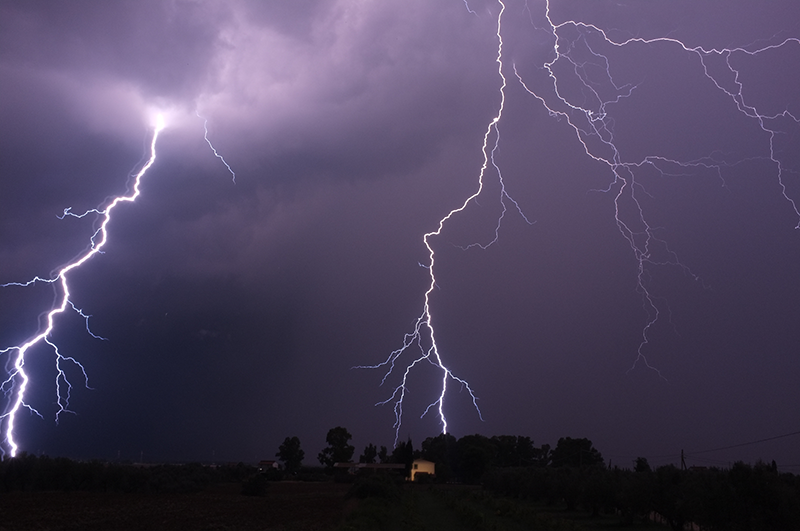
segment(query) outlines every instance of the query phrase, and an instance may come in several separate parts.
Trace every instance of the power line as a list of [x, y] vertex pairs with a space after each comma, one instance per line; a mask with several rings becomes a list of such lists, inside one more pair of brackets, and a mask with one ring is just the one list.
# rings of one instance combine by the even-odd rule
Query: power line
[[687, 452], [686, 455], [693, 455], [724, 450], [736, 448], [760, 443], [797, 435], [800, 435], [800, 431], [796, 431], [794, 432], [780, 435], [743, 443], [712, 449], [691, 452]]

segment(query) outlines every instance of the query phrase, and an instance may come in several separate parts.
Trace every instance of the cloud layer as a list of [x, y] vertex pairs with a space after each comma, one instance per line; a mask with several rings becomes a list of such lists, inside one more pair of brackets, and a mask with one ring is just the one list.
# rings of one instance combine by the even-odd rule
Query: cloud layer
[[[53, 339], [86, 365], [94, 391], [73, 390], [73, 415], [53, 425], [53, 353], [38, 348], [27, 365], [36, 376], [29, 400], [46, 418], [24, 418], [19, 437], [27, 450], [83, 457], [138, 457], [140, 450], [154, 459], [268, 459], [285, 436], [298, 435], [311, 456], [331, 426], [346, 425], [360, 444], [391, 444], [393, 413], [372, 405], [392, 394], [377, 372], [350, 370], [351, 366], [378, 362], [399, 346], [420, 312], [428, 278], [422, 235], [478, 188], [484, 132], [500, 106], [496, 27], [499, 2], [354, 1], [241, 2], [175, 1], [0, 3], [0, 171], [0, 283], [44, 276], [87, 246], [94, 220], [56, 217], [67, 207], [84, 212], [121, 193], [143, 157], [154, 113], [163, 112], [169, 123], [158, 143], [158, 161], [147, 175], [140, 200], [117, 211], [108, 248], [73, 276], [75, 300], [107, 342], [92, 340], [78, 315], [64, 316]], [[769, 156], [769, 135], [706, 77], [698, 57], [668, 43], [615, 46], [602, 43], [597, 34], [564, 27], [560, 44], [586, 56], [585, 75], [601, 81], [605, 62], [616, 85], [636, 88], [608, 109], [623, 162], [639, 162], [648, 154], [690, 161], [712, 156], [724, 169], [641, 169], [636, 188], [650, 224], [688, 268], [648, 266], [646, 278], [665, 313], [650, 332], [646, 354], [669, 381], [640, 365], [629, 373], [649, 315], [637, 290], [637, 261], [615, 218], [615, 176], [587, 155], [565, 119], [552, 116], [519, 82], [553, 101], [553, 80], [542, 66], [554, 53], [543, 2], [508, 2], [503, 22], [505, 106], [495, 158], [507, 187], [534, 225], [509, 211], [496, 244], [485, 251], [461, 247], [492, 239], [501, 208], [498, 176], [490, 166], [484, 192], [436, 238], [438, 283], [431, 297], [441, 349], [448, 364], [475, 387], [486, 422], [480, 422], [466, 393], [452, 389], [448, 414], [454, 433], [521, 434], [549, 444], [561, 436], [591, 437], [604, 454], [628, 458], [725, 445], [795, 430], [797, 314], [798, 223]], [[790, 1], [733, 13], [728, 4], [583, 2], [554, 3], [549, 15], [556, 25], [573, 17], [604, 28], [612, 38], [671, 36], [694, 46], [762, 46], [798, 33]], [[797, 44], [757, 56], [731, 55], [749, 101], [770, 113], [798, 110]], [[0, 289], [0, 346], [12, 345], [36, 332], [37, 319], [53, 298], [50, 287]], [[411, 378], [404, 430], [417, 443], [440, 430], [436, 418], [416, 419], [435, 397], [437, 373], [422, 370]], [[797, 197], [796, 125], [785, 119], [776, 145], [789, 197]], [[564, 96], [589, 104], [614, 92], [598, 81], [593, 92], [573, 83], [579, 69], [556, 65]], [[796, 450], [778, 445], [733, 458], [794, 459]], [[203, 139], [206, 119], [209, 139], [236, 172], [236, 183]], [[727, 68], [724, 55], [707, 60], [715, 75]], [[622, 217], [636, 215], [636, 204], [620, 201]], [[730, 91], [738, 79], [721, 76]]]

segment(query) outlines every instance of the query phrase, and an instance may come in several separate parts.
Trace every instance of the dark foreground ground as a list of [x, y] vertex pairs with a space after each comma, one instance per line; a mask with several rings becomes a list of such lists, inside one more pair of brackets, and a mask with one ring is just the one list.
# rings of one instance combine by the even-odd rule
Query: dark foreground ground
[[277, 482], [270, 484], [264, 497], [243, 496], [241, 484], [222, 484], [210, 486], [202, 492], [190, 493], [120, 493], [88, 492], [20, 492], [0, 493], [0, 531], [36, 531], [77, 530], [85, 531], [174, 530], [282, 530], [311, 531], [335, 529], [341, 522], [348, 503], [344, 497], [350, 486], [332, 483]]
[[621, 526], [617, 516], [591, 518], [580, 512], [569, 513], [563, 508], [535, 506], [518, 501], [494, 498], [477, 487], [406, 485], [384, 489], [385, 481], [371, 488], [368, 497], [353, 495], [353, 485], [330, 482], [285, 482], [271, 482], [263, 496], [243, 496], [241, 483], [213, 484], [201, 492], [185, 493], [55, 492], [57, 491], [0, 493], [0, 531], [111, 530], [194, 530], [247, 531], [251, 530], [314, 531], [522, 531], [526, 530], [555, 531], [589, 531], [638, 530], [657, 531], [665, 528], [651, 523]]

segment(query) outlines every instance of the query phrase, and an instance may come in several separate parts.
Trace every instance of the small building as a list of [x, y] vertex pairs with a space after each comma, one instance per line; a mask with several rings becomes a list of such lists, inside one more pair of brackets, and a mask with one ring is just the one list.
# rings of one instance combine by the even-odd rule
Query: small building
[[417, 474], [426, 474], [432, 477], [435, 476], [435, 463], [433, 462], [421, 459], [415, 459], [412, 464], [410, 475], [410, 480], [415, 481]]
[[[388, 472], [398, 472], [404, 475], [407, 469], [405, 464], [399, 463], [373, 463], [369, 464], [363, 463], [344, 462], [333, 464], [334, 468], [347, 469], [349, 474], [358, 474]], [[425, 474], [431, 477], [435, 476], [435, 463], [426, 460], [417, 459], [411, 464], [410, 476], [405, 477], [407, 480], [414, 481], [417, 474]]]
[[258, 468], [259, 472], [265, 472], [272, 469], [278, 470], [279, 466], [277, 461], [271, 460], [261, 460], [258, 464]]

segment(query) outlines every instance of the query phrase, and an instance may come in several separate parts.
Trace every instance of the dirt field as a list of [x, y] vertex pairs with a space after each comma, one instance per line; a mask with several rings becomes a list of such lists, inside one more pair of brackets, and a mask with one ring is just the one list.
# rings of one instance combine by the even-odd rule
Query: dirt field
[[341, 521], [346, 505], [344, 498], [349, 486], [331, 483], [278, 482], [270, 484], [265, 497], [241, 496], [241, 484], [215, 485], [202, 492], [185, 494], [137, 494], [82, 492], [16, 492], [0, 494], [0, 531], [39, 531], [72, 530], [100, 531], [119, 530], [277, 530], [296, 531], [334, 529]]

